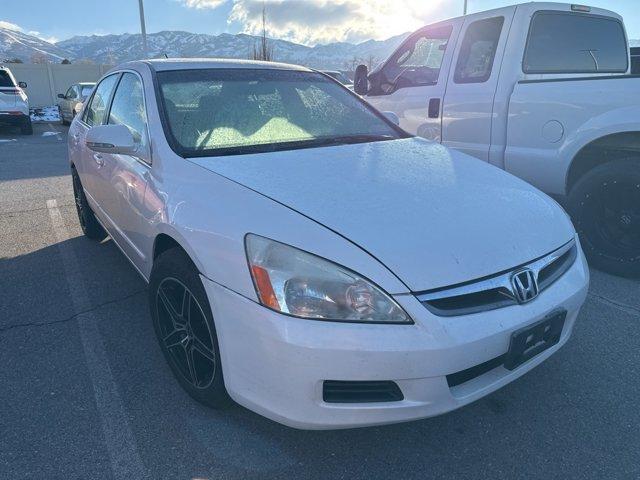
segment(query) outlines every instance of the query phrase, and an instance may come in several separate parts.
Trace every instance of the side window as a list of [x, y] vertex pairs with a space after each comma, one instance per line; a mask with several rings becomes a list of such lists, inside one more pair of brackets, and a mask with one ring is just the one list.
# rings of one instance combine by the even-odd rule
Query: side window
[[91, 126], [103, 124], [110, 97], [119, 76], [119, 74], [113, 74], [103, 79], [98, 86], [88, 106], [84, 112], [83, 121]]
[[108, 124], [119, 124], [127, 126], [134, 137], [135, 141], [144, 148], [148, 147], [147, 124], [147, 119], [143, 94], [143, 87], [141, 81], [138, 76], [132, 73], [124, 73], [121, 79], [114, 96], [109, 116]]
[[454, 83], [481, 83], [485, 82], [490, 78], [499, 39], [504, 21], [503, 16], [475, 21], [468, 27], [461, 45], [455, 70], [454, 79]]
[[451, 25], [432, 27], [420, 31], [408, 39], [393, 55], [383, 69], [384, 79], [381, 85], [382, 93], [389, 93], [395, 89], [412, 86], [431, 85], [437, 83], [443, 59], [452, 30]]
[[598, 72], [615, 73], [625, 73], [628, 67], [627, 43], [622, 23], [613, 18], [563, 12], [552, 12], [545, 11], [536, 13], [531, 22], [523, 63], [523, 73], [594, 73]]
[[70, 99], [76, 98], [75, 94], [75, 90], [73, 86], [66, 91], [65, 98]]

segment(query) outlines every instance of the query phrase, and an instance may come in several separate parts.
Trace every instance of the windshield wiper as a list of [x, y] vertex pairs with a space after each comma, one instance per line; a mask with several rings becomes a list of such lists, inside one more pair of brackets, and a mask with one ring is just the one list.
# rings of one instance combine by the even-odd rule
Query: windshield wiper
[[331, 138], [321, 139], [323, 143], [330, 144], [344, 144], [361, 143], [381, 141], [392, 140], [397, 139], [397, 137], [391, 135], [377, 134], [358, 134], [356, 135], [352, 135], [335, 137]]

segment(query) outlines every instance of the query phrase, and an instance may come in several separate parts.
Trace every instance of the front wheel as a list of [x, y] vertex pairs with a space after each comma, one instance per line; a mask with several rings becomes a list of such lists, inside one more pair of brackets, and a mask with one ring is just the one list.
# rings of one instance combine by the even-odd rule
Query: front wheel
[[85, 236], [94, 240], [102, 240], [106, 237], [106, 233], [96, 218], [94, 213], [87, 201], [81, 182], [80, 178], [75, 168], [72, 168], [72, 177], [74, 196], [76, 208], [80, 225]]
[[570, 191], [568, 198], [568, 206], [579, 233], [586, 254], [592, 266], [609, 273], [629, 277], [640, 277], [640, 159], [622, 159], [608, 162], [593, 169], [580, 178]]
[[149, 302], [154, 328], [161, 350], [175, 377], [186, 392], [199, 402], [210, 407], [217, 408], [227, 406], [231, 401], [225, 389], [216, 330], [207, 296], [196, 267], [182, 250], [174, 248], [160, 254], [154, 262], [149, 285]]

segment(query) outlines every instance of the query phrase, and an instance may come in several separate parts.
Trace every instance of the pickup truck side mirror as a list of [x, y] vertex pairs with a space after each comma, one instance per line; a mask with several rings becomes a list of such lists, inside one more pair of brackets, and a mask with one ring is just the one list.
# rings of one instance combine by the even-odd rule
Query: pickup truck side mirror
[[366, 65], [359, 65], [356, 69], [354, 79], [354, 92], [360, 95], [366, 95], [369, 89], [368, 80], [368, 69]]
[[22, 81], [20, 81], [19, 83], [18, 81], [18, 86], [21, 88], [27, 88], [27, 83]]
[[66, 95], [61, 93], [56, 96], [61, 99], [65, 99], [66, 97], [64, 96]]
[[114, 154], [133, 155], [137, 153], [138, 147], [130, 130], [125, 125], [98, 125], [90, 128], [86, 135], [85, 142], [87, 147], [93, 151], [103, 153]]

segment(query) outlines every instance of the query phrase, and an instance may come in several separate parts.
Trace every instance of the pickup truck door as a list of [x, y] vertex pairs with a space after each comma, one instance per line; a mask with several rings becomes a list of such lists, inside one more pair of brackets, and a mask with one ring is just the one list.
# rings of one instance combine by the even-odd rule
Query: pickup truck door
[[485, 17], [474, 15], [473, 20], [465, 19], [455, 51], [454, 62], [450, 71], [444, 100], [442, 140], [445, 145], [459, 150], [488, 162], [491, 141], [494, 101], [506, 41], [515, 9], [506, 9], [498, 14], [494, 12], [486, 12]]
[[370, 74], [370, 90], [365, 99], [380, 111], [392, 111], [398, 115], [401, 127], [407, 131], [435, 141], [440, 141], [442, 125], [441, 121], [442, 103], [445, 92], [447, 71], [451, 62], [454, 40], [462, 22], [454, 20], [424, 28], [410, 35], [382, 66]]
[[144, 204], [144, 199], [151, 166], [150, 144], [147, 126], [147, 118], [142, 79], [134, 72], [124, 71], [112, 99], [106, 124], [122, 124], [129, 128], [138, 146], [137, 155], [101, 154], [103, 163], [98, 180], [101, 185], [101, 207], [107, 219], [106, 227], [130, 261], [142, 272], [147, 271], [147, 254], [153, 239]]

